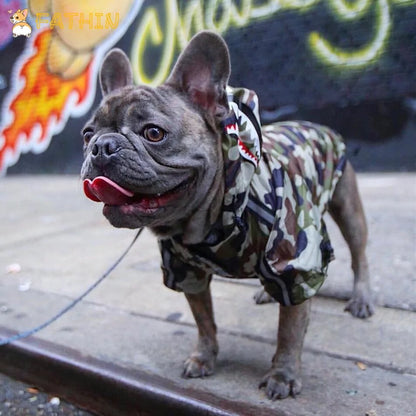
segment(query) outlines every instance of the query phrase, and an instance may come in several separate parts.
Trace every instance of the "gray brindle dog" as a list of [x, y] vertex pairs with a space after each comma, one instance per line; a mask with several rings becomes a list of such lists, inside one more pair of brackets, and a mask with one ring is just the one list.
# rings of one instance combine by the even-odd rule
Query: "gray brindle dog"
[[354, 286], [352, 297], [346, 308], [356, 317], [365, 318], [373, 314], [366, 255], [367, 227], [354, 172], [344, 153], [345, 147], [340, 137], [329, 128], [305, 122], [283, 122], [260, 128], [257, 97], [253, 91], [229, 88], [230, 63], [228, 49], [222, 38], [212, 32], [201, 32], [194, 37], [183, 52], [166, 82], [157, 88], [133, 85], [131, 65], [122, 50], [114, 49], [107, 54], [101, 67], [100, 80], [104, 99], [83, 130], [85, 159], [82, 169], [85, 193], [92, 200], [104, 203], [103, 213], [114, 227], [136, 228], [147, 226], [158, 236], [162, 257], [162, 268], [166, 286], [185, 293], [198, 327], [198, 343], [184, 365], [184, 376], [202, 377], [213, 373], [218, 350], [212, 302], [209, 286], [213, 274], [239, 278], [259, 278], [264, 287], [264, 294], [280, 302], [277, 348], [270, 369], [260, 383], [270, 399], [281, 399], [301, 391], [301, 353], [309, 319], [311, 298], [322, 284], [332, 252], [322, 216], [327, 209], [340, 228], [351, 251]]

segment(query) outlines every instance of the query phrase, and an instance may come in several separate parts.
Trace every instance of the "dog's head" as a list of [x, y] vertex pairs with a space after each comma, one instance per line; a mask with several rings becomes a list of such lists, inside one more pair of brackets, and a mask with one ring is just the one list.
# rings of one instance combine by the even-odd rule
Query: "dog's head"
[[15, 24], [17, 23], [24, 22], [26, 18], [28, 13], [28, 9], [24, 9], [22, 10], [18, 9], [11, 17], [10, 15], [10, 19], [11, 23]]
[[224, 41], [218, 36], [210, 32], [201, 32], [193, 38], [180, 56], [172, 72], [164, 84], [155, 88], [133, 85], [131, 65], [122, 50], [113, 49], [106, 55], [101, 68], [100, 77], [101, 87], [104, 97], [99, 107], [83, 129], [85, 158], [81, 174], [86, 195], [92, 199], [105, 203], [103, 212], [112, 225], [118, 227], [135, 228], [147, 225], [163, 237], [182, 232], [185, 241], [190, 243], [199, 241], [203, 238], [209, 224], [216, 220], [222, 200], [224, 186], [220, 123], [229, 112], [226, 89], [230, 71], [229, 54]]

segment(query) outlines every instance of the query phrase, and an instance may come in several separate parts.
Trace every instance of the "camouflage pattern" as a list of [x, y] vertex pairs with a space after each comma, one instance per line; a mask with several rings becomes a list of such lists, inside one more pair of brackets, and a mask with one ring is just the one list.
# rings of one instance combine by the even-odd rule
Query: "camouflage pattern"
[[339, 135], [328, 128], [307, 122], [281, 122], [265, 127], [260, 131], [257, 96], [250, 90], [229, 88], [230, 115], [224, 122], [223, 147], [225, 170], [225, 193], [222, 213], [203, 242], [193, 245], [182, 244], [180, 235], [159, 241], [162, 257], [162, 266], [165, 284], [172, 289], [189, 293], [198, 293], [207, 287], [213, 274], [233, 278], [259, 278], [268, 293], [283, 305], [298, 304], [316, 294], [325, 279], [328, 264], [334, 256], [323, 218], [324, 213], [345, 165], [345, 147]]

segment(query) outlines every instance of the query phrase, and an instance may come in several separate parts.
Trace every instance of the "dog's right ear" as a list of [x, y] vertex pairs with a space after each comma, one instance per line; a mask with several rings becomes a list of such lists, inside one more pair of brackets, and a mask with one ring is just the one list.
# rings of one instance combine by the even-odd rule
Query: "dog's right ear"
[[192, 102], [215, 117], [222, 117], [229, 112], [226, 88], [230, 74], [230, 61], [228, 49], [223, 39], [218, 35], [213, 32], [203, 31], [194, 36], [181, 54], [166, 83], [187, 94]]
[[100, 69], [100, 83], [103, 96], [119, 88], [133, 84], [133, 76], [131, 66], [128, 58], [124, 52], [120, 49], [114, 48], [106, 54]]

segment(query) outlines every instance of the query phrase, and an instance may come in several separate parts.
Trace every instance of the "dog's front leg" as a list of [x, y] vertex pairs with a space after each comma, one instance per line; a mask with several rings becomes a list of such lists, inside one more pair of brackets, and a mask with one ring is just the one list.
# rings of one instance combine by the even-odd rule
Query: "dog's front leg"
[[185, 361], [183, 375], [186, 377], [202, 377], [210, 375], [214, 372], [215, 363], [218, 352], [218, 345], [216, 337], [216, 328], [213, 311], [212, 300], [209, 285], [206, 290], [197, 294], [185, 294], [196, 322], [198, 329], [198, 341], [195, 349], [191, 354], [189, 358]]
[[280, 306], [278, 337], [278, 343], [276, 351], [272, 361], [272, 367], [262, 380], [259, 387], [265, 387], [267, 396], [273, 400], [286, 398], [290, 395], [294, 396], [300, 393], [302, 387], [301, 378], [301, 356], [304, 338], [309, 321], [311, 301], [308, 300], [299, 305], [286, 307]]

